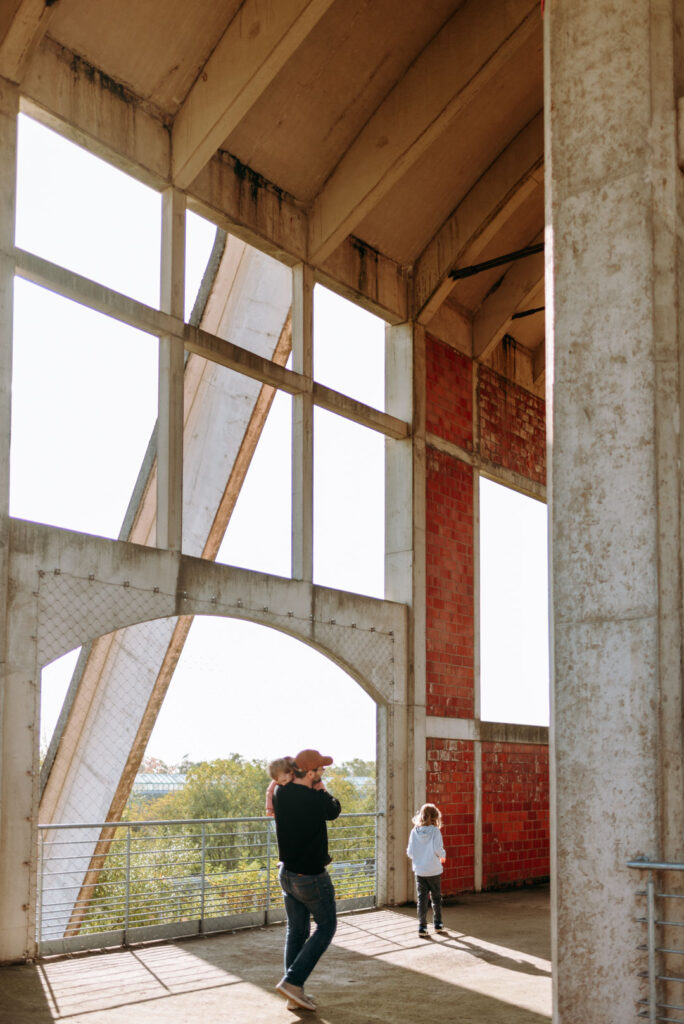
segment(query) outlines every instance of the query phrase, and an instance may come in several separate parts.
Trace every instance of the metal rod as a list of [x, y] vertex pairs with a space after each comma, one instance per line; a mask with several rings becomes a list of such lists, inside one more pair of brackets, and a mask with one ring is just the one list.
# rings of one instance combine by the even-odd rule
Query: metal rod
[[457, 280], [473, 276], [482, 272], [544, 251], [544, 243], [541, 242], [480, 263], [450, 271], [448, 276], [453, 280]]
[[647, 923], [648, 961], [648, 1002], [649, 1024], [656, 1024], [657, 1010], [657, 993], [655, 939], [655, 922], [656, 918], [655, 907], [655, 888], [653, 875], [650, 871], [647, 883]]
[[532, 308], [518, 312], [512, 314], [511, 318], [512, 320], [524, 318], [545, 311], [545, 306], [540, 307]]
[[206, 826], [203, 821], [201, 833], [201, 897], [200, 920], [199, 928], [201, 932], [205, 913], [205, 887], [206, 875], [205, 871], [206, 863]]
[[124, 932], [124, 942], [126, 939], [126, 934], [129, 928], [130, 894], [130, 858], [131, 830], [130, 827], [127, 831], [126, 854], [125, 877], [125, 909]]

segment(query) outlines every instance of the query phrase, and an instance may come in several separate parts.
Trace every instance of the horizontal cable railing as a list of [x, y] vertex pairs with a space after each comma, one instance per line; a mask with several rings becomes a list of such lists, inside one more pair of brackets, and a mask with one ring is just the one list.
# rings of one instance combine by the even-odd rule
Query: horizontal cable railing
[[[41, 955], [159, 937], [171, 937], [266, 923], [285, 918], [278, 879], [278, 852], [273, 819], [263, 817], [40, 825], [40, 860], [37, 911], [37, 933]], [[375, 905], [377, 889], [377, 812], [346, 814], [328, 824], [331, 873], [340, 910]]]
[[[637, 947], [647, 953], [647, 969], [639, 973], [647, 982], [647, 995], [639, 1001], [638, 1017], [652, 1024], [684, 1024], [684, 959], [684, 934], [678, 930], [684, 927], [684, 896], [684, 863], [653, 861], [639, 859], [628, 862], [628, 867], [647, 872], [645, 888], [636, 892], [645, 902], [644, 914], [636, 919], [645, 929], [644, 941]], [[664, 879], [669, 875], [671, 881], [666, 884]]]

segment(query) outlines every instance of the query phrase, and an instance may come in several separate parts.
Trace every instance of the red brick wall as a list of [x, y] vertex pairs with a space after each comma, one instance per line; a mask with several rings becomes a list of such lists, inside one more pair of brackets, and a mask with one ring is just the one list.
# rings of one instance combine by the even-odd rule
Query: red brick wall
[[426, 371], [427, 387], [426, 430], [468, 450], [472, 449], [473, 398], [472, 375], [472, 360], [428, 335], [426, 339]]
[[548, 747], [539, 745], [482, 743], [483, 887], [488, 888], [549, 877], [549, 802]]
[[426, 637], [427, 714], [451, 717], [472, 717], [474, 710], [474, 628], [473, 473], [471, 467], [431, 448], [427, 457], [426, 545], [426, 594], [427, 614]]
[[[426, 482], [426, 653], [427, 715], [471, 718], [474, 713], [474, 601], [473, 471], [470, 466], [433, 448], [428, 448]], [[483, 886], [494, 887], [543, 878], [549, 875], [548, 792], [548, 751], [545, 746], [483, 744]], [[480, 368], [478, 389], [481, 456], [537, 482], [545, 482], [545, 402], [485, 368]], [[444, 820], [443, 834], [448, 856], [443, 879], [443, 892], [450, 894], [474, 888], [474, 743], [427, 738], [427, 799], [440, 807]], [[473, 450], [472, 361], [436, 339], [426, 335], [426, 430], [466, 450]]]
[[472, 742], [440, 739], [428, 739], [426, 745], [426, 758], [427, 802], [435, 803], [443, 815], [443, 840], [447, 856], [442, 879], [442, 890], [446, 895], [474, 889], [474, 754]]
[[545, 402], [522, 388], [501, 377], [485, 367], [481, 367], [479, 382], [480, 437], [480, 453], [482, 457], [540, 483], [546, 483]]

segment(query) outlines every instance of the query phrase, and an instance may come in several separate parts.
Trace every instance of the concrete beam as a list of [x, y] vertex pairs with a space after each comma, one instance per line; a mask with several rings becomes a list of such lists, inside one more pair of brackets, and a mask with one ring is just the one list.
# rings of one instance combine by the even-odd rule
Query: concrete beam
[[[425, 643], [426, 604], [425, 503], [426, 499], [425, 392], [426, 387], [425, 332], [420, 325], [411, 322], [386, 329], [386, 405], [389, 410], [411, 420], [411, 437], [405, 440], [389, 441], [386, 446], [385, 560], [385, 588], [388, 598], [404, 602], [409, 608], [406, 744], [403, 750], [396, 749], [393, 758], [395, 777], [390, 788], [394, 793], [395, 824], [393, 832], [405, 838], [413, 810], [425, 801], [426, 786], [425, 763], [426, 648]], [[406, 860], [398, 838], [396, 845], [397, 858], [394, 867], [402, 866], [401, 874], [395, 872], [397, 899], [404, 901], [411, 898], [411, 884], [405, 868]]]
[[13, 82], [20, 83], [30, 60], [46, 31], [52, 14], [52, 7], [47, 5], [44, 0], [15, 0], [5, 5], [5, 10], [0, 17], [0, 75]]
[[427, 735], [434, 738], [480, 742], [549, 745], [549, 727], [539, 726], [510, 723], [486, 722], [474, 719], [448, 718], [428, 716], [426, 720]]
[[204, 66], [175, 118], [172, 130], [172, 172], [174, 185], [186, 189], [193, 180], [264, 92], [285, 64], [331, 5], [332, 0], [281, 0], [276, 4], [264, 4], [256, 0], [247, 0], [241, 6]]
[[[157, 546], [178, 551], [182, 550], [184, 388], [184, 348], [182, 339], [173, 334], [162, 334], [159, 339], [157, 444], [157, 507], [156, 540]], [[162, 195], [161, 280], [161, 310], [178, 320], [184, 320], [185, 276], [185, 198], [176, 188], [167, 188]]]
[[453, 287], [448, 273], [457, 266], [475, 262], [500, 229], [536, 191], [543, 198], [543, 116], [541, 111], [525, 126], [481, 177], [429, 243], [414, 265], [413, 310], [422, 323], [429, 323]]
[[308, 260], [317, 263], [325, 260], [420, 157], [487, 83], [493, 79], [513, 53], [538, 29], [538, 7], [527, 0], [514, 0], [504, 6], [483, 7], [477, 0], [467, 0], [421, 53], [369, 120], [342, 158], [313, 203], [309, 226]]
[[[314, 499], [313, 466], [313, 405], [311, 391], [296, 394], [292, 406], [292, 527], [291, 572], [293, 579], [313, 581], [313, 509]], [[313, 380], [313, 299], [314, 279], [312, 269], [304, 263], [293, 267], [292, 336], [292, 361], [294, 370], [307, 380]]]
[[73, 53], [46, 36], [33, 56], [22, 82], [21, 110], [104, 159], [158, 190], [170, 183], [171, 146], [168, 128], [159, 113], [121, 84], [114, 81]]
[[185, 323], [178, 317], [155, 309], [25, 251], [15, 248], [16, 274], [21, 277], [148, 333], [159, 335], [167, 334], [182, 340], [186, 351], [194, 353], [251, 378], [293, 394], [312, 394], [314, 404], [394, 438], [407, 437], [409, 430], [407, 423], [337, 392], [258, 354], [202, 329]]
[[15, 594], [9, 563], [11, 521], [9, 515], [10, 449], [13, 309], [13, 265], [12, 252], [15, 218], [18, 89], [13, 83], [0, 78], [0, 961], [34, 955], [32, 925], [35, 915], [36, 850], [32, 830], [37, 797], [36, 776], [38, 761], [38, 693], [36, 673], [34, 630], [25, 631], [21, 628], [34, 613], [30, 591], [21, 598]]
[[[45, 37], [31, 63], [22, 86], [22, 111], [154, 188], [161, 189], [171, 183], [171, 148], [168, 129], [159, 114], [120, 84], [112, 82], [73, 53]], [[302, 205], [228, 154], [219, 154], [205, 165], [186, 192], [187, 208], [289, 265], [306, 260], [307, 218]], [[356, 239], [347, 239], [317, 269], [317, 280], [391, 323], [403, 322], [408, 314], [406, 269]]]
[[[506, 333], [512, 333], [513, 313], [528, 307], [530, 296], [537, 290], [544, 279], [545, 267], [544, 253], [538, 253], [513, 263], [503, 276], [500, 281], [484, 300], [473, 318], [472, 328], [473, 334], [473, 358], [479, 360], [485, 359], [500, 342]], [[543, 240], [543, 236], [539, 236], [534, 242]]]

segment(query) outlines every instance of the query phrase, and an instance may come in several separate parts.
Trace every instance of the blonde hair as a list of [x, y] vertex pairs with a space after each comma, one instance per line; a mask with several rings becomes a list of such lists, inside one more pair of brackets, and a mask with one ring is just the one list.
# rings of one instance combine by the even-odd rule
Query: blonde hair
[[286, 756], [282, 758], [278, 758], [272, 761], [268, 765], [268, 772], [271, 778], [276, 781], [279, 775], [285, 772], [292, 772], [294, 763], [291, 757]]
[[431, 803], [426, 803], [421, 807], [420, 811], [415, 814], [412, 820], [415, 826], [422, 826], [433, 825], [441, 829], [442, 822], [441, 813], [437, 807]]

